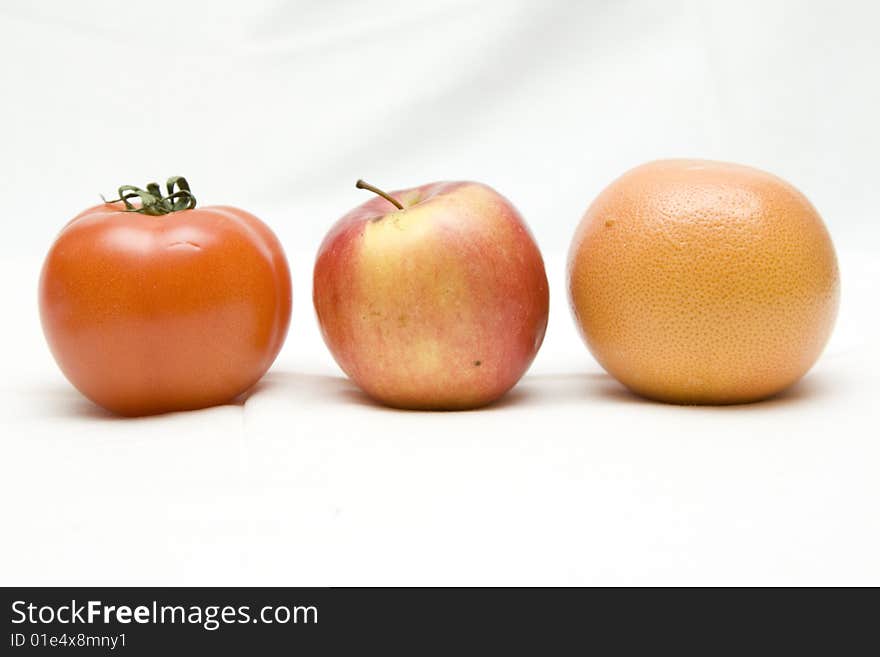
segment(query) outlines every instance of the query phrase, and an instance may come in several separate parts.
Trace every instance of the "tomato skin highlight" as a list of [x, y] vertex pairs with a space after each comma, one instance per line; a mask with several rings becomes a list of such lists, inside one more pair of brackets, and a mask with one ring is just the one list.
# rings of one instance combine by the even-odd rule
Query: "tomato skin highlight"
[[270, 229], [254, 216], [242, 210], [224, 206], [205, 206], [154, 217], [125, 211], [121, 203], [105, 203], [82, 212], [64, 227], [46, 257], [39, 282], [39, 303], [42, 327], [51, 351], [63, 373], [82, 394], [113, 413], [134, 416], [201, 408], [230, 402], [253, 386], [268, 370], [282, 346], [289, 326], [292, 301], [289, 267], [281, 245]]

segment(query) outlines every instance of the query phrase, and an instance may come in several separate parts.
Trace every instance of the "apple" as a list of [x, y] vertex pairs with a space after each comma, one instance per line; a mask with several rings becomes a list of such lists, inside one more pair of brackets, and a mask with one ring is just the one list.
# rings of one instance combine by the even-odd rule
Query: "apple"
[[405, 409], [456, 410], [475, 408], [494, 402], [517, 383], [532, 362], [542, 342], [548, 318], [548, 286], [542, 256], [521, 215], [508, 200], [488, 186], [473, 182], [438, 182], [388, 194], [359, 180], [356, 187], [374, 192], [378, 195], [348, 213], [333, 226], [319, 249], [314, 270], [313, 301], [325, 342], [343, 371], [370, 396], [387, 405]]

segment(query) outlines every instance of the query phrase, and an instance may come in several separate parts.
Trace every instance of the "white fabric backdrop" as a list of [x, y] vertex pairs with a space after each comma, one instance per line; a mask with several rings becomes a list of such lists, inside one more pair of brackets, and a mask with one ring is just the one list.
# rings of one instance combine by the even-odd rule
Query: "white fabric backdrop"
[[[4, 305], [2, 416], [0, 584], [717, 583], [880, 583], [876, 424], [878, 247], [877, 208], [880, 96], [880, 6], [872, 2], [675, 1], [579, 2], [313, 0], [309, 2], [7, 2], [0, 5], [0, 64], [4, 240], [0, 241]], [[740, 161], [773, 171], [801, 187], [825, 217], [840, 252], [844, 283], [841, 321], [826, 355], [805, 382], [782, 400], [736, 409], [683, 409], [639, 402], [602, 374], [579, 341], [565, 305], [564, 255], [578, 218], [597, 192], [620, 172], [645, 160], [676, 155]], [[37, 319], [35, 289], [41, 258], [64, 221], [117, 186], [186, 174], [201, 204], [238, 204], [271, 223], [288, 251], [294, 277], [294, 319], [287, 345], [269, 376], [246, 404], [136, 421], [112, 420], [95, 411], [65, 383], [44, 346]], [[529, 375], [505, 403], [481, 413], [432, 415], [395, 413], [368, 404], [341, 376], [320, 341], [310, 303], [311, 260], [329, 224], [366, 197], [352, 185], [358, 176], [390, 189], [441, 179], [475, 179], [493, 185], [521, 208], [545, 254], [551, 283], [551, 321], [544, 347]]]
[[189, 176], [203, 202], [229, 202], [259, 211], [283, 236], [288, 247], [313, 251], [330, 222], [364, 197], [352, 185], [358, 176], [392, 188], [437, 179], [473, 178], [494, 185], [520, 206], [546, 250], [565, 250], [576, 221], [594, 195], [625, 168], [657, 157], [694, 156], [742, 161], [776, 172], [802, 188], [825, 215], [836, 239], [860, 239], [877, 178], [876, 154], [880, 148], [877, 26], [880, 16], [874, 2], [707, 2], [703, 0], [652, 2], [366, 2], [362, 1], [264, 2], [179, 2], [7, 2], [0, 9], [4, 82], [2, 179], [9, 190], [4, 203], [8, 217], [23, 225], [14, 252], [26, 245], [42, 251], [63, 220], [117, 186], [180, 174]]

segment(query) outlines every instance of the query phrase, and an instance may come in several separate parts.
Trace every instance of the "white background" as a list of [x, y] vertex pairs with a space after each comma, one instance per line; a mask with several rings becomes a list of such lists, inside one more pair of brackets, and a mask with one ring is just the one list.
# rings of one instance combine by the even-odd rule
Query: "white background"
[[[515, 2], [505, 1], [406, 3], [347, 0], [299, 2], [32, 2], [8, 0], [0, 6], [0, 178], [3, 182], [2, 296], [0, 486], [0, 583], [124, 585], [545, 584], [880, 584], [880, 512], [878, 249], [880, 14], [874, 2]], [[727, 408], [684, 408], [646, 402], [629, 395], [594, 363], [574, 330], [565, 295], [564, 254], [582, 212], [601, 188], [626, 169], [646, 160], [669, 156], [702, 157], [749, 163], [786, 177], [808, 195], [826, 219], [842, 261], [843, 295], [838, 327], [819, 365], [791, 392], [767, 403]], [[58, 230], [74, 214], [124, 183], [141, 184], [183, 173], [202, 204], [238, 204], [271, 224], [287, 249], [294, 279], [294, 315], [288, 341], [273, 369], [245, 403], [132, 421], [112, 418], [82, 399], [56, 370], [39, 328], [35, 291], [41, 260]], [[333, 221], [367, 197], [352, 185], [361, 176], [382, 187], [401, 188], [439, 179], [476, 179], [496, 187], [522, 210], [544, 252], [551, 285], [551, 316], [545, 344], [530, 372], [504, 401], [484, 411], [440, 414], [397, 412], [375, 406], [344, 379], [320, 340], [310, 300], [311, 268], [319, 242]]]

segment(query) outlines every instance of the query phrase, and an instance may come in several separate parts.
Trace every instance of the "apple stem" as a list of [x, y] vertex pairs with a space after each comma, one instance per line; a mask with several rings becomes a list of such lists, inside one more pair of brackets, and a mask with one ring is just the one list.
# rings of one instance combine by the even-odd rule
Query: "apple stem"
[[380, 196], [394, 205], [397, 209], [402, 210], [403, 208], [402, 204], [387, 193], [380, 189], [371, 185], [360, 179], [356, 183], [356, 188], [361, 189], [365, 189], [374, 193]]

